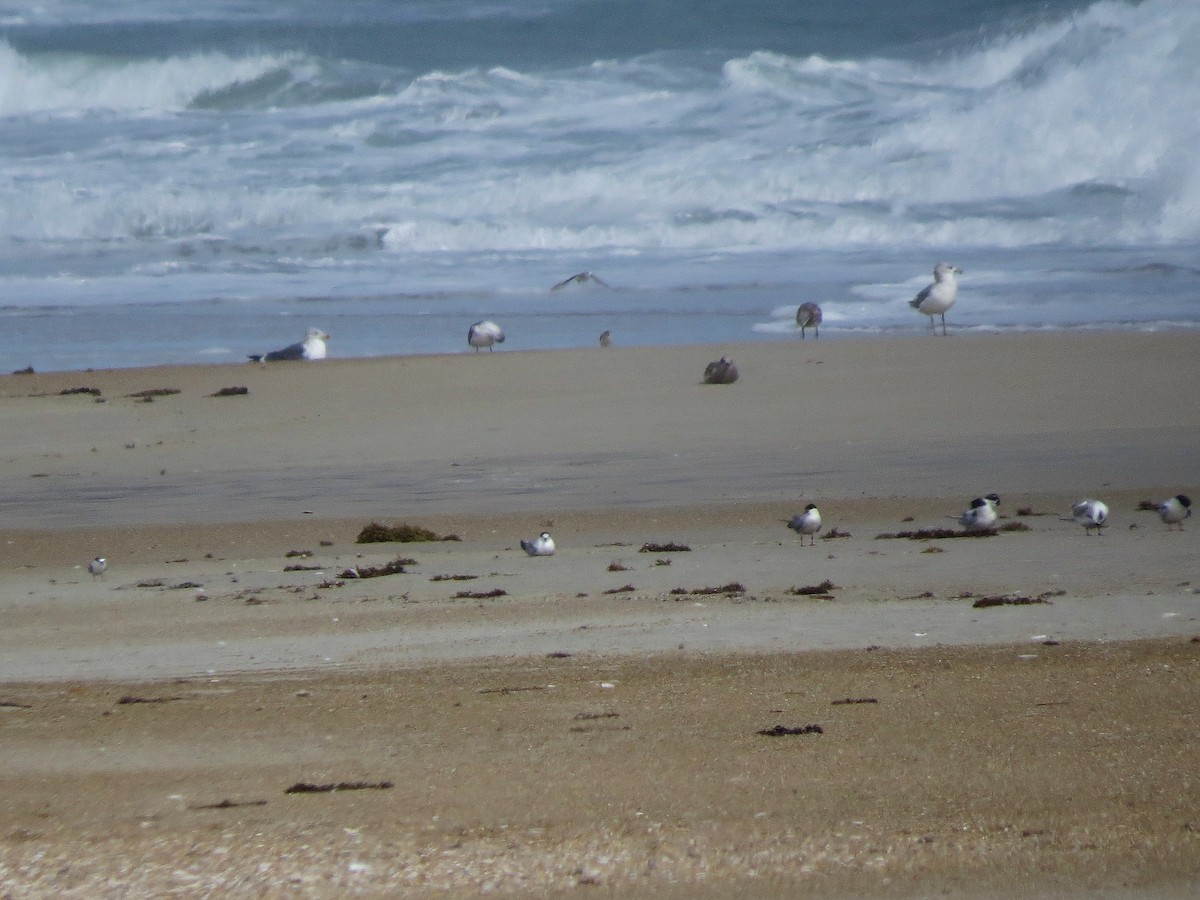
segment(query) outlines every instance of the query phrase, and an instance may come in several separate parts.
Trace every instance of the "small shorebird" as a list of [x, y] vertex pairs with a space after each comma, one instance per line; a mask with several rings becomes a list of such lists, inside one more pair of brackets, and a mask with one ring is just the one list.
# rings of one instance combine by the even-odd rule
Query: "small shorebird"
[[738, 380], [739, 374], [737, 369], [733, 362], [723, 355], [719, 360], [709, 363], [705, 368], [703, 380], [705, 384], [732, 384]]
[[1064, 521], [1071, 521], [1084, 527], [1085, 533], [1089, 535], [1092, 528], [1097, 529], [1097, 535], [1101, 534], [1101, 529], [1106, 526], [1109, 512], [1107, 505], [1098, 500], [1084, 499], [1072, 505], [1072, 517], [1059, 517]]
[[603, 348], [610, 347], [612, 342], [612, 335], [610, 330], [604, 330], [599, 337], [599, 346]]
[[948, 516], [959, 522], [967, 532], [983, 532], [993, 529], [998, 519], [996, 508], [1000, 503], [1000, 498], [995, 492], [984, 496], [973, 499], [967, 508], [958, 516]]
[[473, 324], [468, 331], [468, 344], [475, 348], [477, 353], [481, 348], [486, 347], [493, 353], [493, 344], [505, 342], [505, 334], [498, 324], [489, 320], [482, 320]]
[[804, 546], [804, 538], [807, 534], [810, 538], [810, 545], [815, 545], [815, 534], [822, 528], [822, 521], [820, 512], [815, 504], [810, 503], [806, 505], [803, 513], [794, 515], [786, 526], [801, 535], [801, 546]]
[[801, 329], [802, 340], [805, 336], [806, 327], [814, 327], [814, 339], [819, 338], [819, 327], [823, 319], [822, 308], [815, 302], [805, 302], [799, 306], [796, 315], [796, 324]]
[[1188, 496], [1180, 494], [1156, 504], [1155, 508], [1161, 519], [1168, 527], [1178, 523], [1180, 530], [1183, 530], [1183, 521], [1191, 516], [1191, 508], [1192, 502]]
[[97, 557], [89, 561], [87, 568], [89, 572], [94, 578], [102, 576], [106, 572], [107, 566], [107, 560], [103, 557]]
[[538, 537], [532, 540], [521, 539], [520, 544], [522, 548], [528, 556], [549, 556], [555, 553], [555, 543], [548, 532], [542, 532]]
[[930, 317], [932, 327], [935, 331], [934, 315], [940, 315], [943, 328], [943, 335], [946, 335], [945, 313], [954, 305], [957, 294], [957, 275], [963, 274], [963, 270], [946, 262], [939, 262], [933, 267], [934, 282], [920, 291], [910, 303], [911, 307]]
[[317, 328], [309, 328], [303, 341], [288, 346], [282, 349], [261, 354], [251, 354], [247, 357], [253, 361], [261, 363], [280, 361], [307, 360], [318, 360], [326, 358], [327, 352], [326, 342], [331, 338], [329, 334]]

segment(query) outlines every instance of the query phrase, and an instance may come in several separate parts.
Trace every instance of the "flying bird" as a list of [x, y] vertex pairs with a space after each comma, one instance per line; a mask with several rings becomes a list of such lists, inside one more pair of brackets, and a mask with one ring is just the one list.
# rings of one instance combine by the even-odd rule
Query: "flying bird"
[[920, 291], [910, 303], [911, 307], [930, 317], [931, 327], [935, 329], [934, 316], [940, 315], [943, 328], [943, 335], [946, 335], [945, 313], [954, 305], [957, 294], [957, 275], [963, 274], [963, 270], [949, 263], [939, 262], [933, 267], [934, 282]]
[[949, 516], [961, 524], [967, 532], [986, 532], [994, 528], [998, 518], [996, 507], [1001, 503], [1000, 498], [995, 492], [984, 496], [973, 499], [965, 510], [958, 516]]
[[1099, 536], [1101, 529], [1106, 526], [1109, 512], [1107, 505], [1100, 500], [1084, 499], [1072, 505], [1072, 517], [1060, 517], [1064, 521], [1071, 521], [1083, 526], [1086, 534], [1090, 535], [1091, 529], [1095, 528]]
[[822, 528], [822, 520], [820, 512], [815, 504], [810, 503], [806, 505], [803, 513], [794, 515], [788, 523], [787, 527], [797, 532], [801, 537], [801, 546], [804, 546], [804, 536], [810, 536], [810, 545], [815, 545], [815, 534]]
[[288, 346], [282, 349], [261, 354], [251, 354], [247, 357], [253, 361], [262, 363], [278, 361], [307, 360], [317, 360], [326, 358], [327, 352], [326, 342], [331, 338], [329, 334], [317, 328], [309, 328], [303, 341]]
[[806, 327], [814, 327], [814, 339], [819, 338], [819, 327], [823, 319], [823, 313], [821, 307], [815, 302], [805, 302], [799, 306], [796, 315], [796, 324], [801, 329], [802, 340], [805, 336]]
[[522, 548], [528, 556], [547, 556], [554, 555], [555, 551], [555, 543], [548, 532], [542, 532], [538, 537], [532, 540], [521, 539], [520, 543]]
[[739, 374], [737, 369], [733, 362], [723, 355], [719, 360], [711, 362], [705, 368], [703, 380], [707, 384], [732, 384], [738, 380]]
[[475, 348], [477, 353], [481, 348], [486, 347], [493, 353], [493, 344], [503, 343], [505, 339], [504, 333], [498, 324], [489, 320], [483, 320], [473, 324], [468, 331], [468, 344]]
[[1155, 508], [1161, 519], [1168, 527], [1178, 524], [1181, 531], [1183, 529], [1183, 521], [1192, 515], [1191, 507], [1192, 502], [1188, 496], [1180, 494], [1156, 504]]
[[610, 287], [599, 277], [589, 271], [581, 271], [567, 278], [552, 286], [551, 291], [559, 290], [572, 284], [583, 284], [592, 283], [602, 287]]

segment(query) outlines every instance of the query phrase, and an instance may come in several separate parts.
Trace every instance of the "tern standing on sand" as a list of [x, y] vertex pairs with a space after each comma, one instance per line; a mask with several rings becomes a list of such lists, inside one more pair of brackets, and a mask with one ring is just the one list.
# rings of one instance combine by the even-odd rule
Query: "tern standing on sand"
[[801, 546], [804, 546], [804, 536], [810, 536], [810, 545], [815, 545], [815, 534], [822, 528], [822, 521], [820, 513], [816, 505], [811, 503], [805, 506], [804, 512], [793, 516], [787, 526], [801, 535]]
[[938, 262], [934, 268], [934, 282], [923, 289], [910, 303], [911, 307], [930, 317], [931, 327], [935, 329], [934, 316], [940, 314], [944, 337], [946, 333], [945, 313], [954, 305], [957, 294], [957, 275], [962, 274], [963, 270], [945, 262]]
[[505, 338], [504, 332], [497, 323], [489, 320], [483, 320], [473, 324], [470, 328], [468, 334], [468, 343], [478, 351], [485, 346], [490, 352], [494, 351], [494, 344], [504, 342]]
[[105, 572], [107, 568], [107, 560], [103, 557], [96, 557], [89, 562], [87, 567], [89, 572], [94, 578], [102, 576]]
[[967, 532], [982, 532], [989, 531], [994, 528], [998, 519], [996, 507], [1000, 502], [1000, 498], [995, 492], [981, 497], [974, 498], [960, 516], [954, 517], [963, 527]]
[[815, 302], [805, 302], [799, 306], [796, 315], [796, 322], [801, 331], [802, 340], [805, 336], [806, 327], [814, 327], [814, 339], [819, 338], [819, 327], [823, 319], [823, 313], [821, 307]]
[[1191, 516], [1191, 508], [1192, 502], [1188, 496], [1180, 494], [1156, 504], [1155, 508], [1164, 524], [1169, 528], [1178, 523], [1180, 530], [1183, 530], [1183, 521]]
[[1106, 526], [1109, 512], [1107, 505], [1101, 501], [1092, 499], [1085, 499], [1073, 504], [1071, 518], [1061, 517], [1063, 521], [1072, 521], [1085, 527], [1085, 534], [1090, 535], [1091, 529], [1095, 528], [1099, 536], [1101, 529]]

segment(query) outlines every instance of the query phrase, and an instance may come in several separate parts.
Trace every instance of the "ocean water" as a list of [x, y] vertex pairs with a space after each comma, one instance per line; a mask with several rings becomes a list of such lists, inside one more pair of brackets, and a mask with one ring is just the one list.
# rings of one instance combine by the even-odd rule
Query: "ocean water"
[[[941, 258], [965, 268], [951, 330], [1200, 329], [1200, 5], [1194, 0], [968, 0], [872, 0], [843, 4], [780, 0], [244, 0], [46, 0], [0, 3], [0, 368], [49, 370], [188, 362], [231, 363], [299, 339], [310, 324], [331, 331], [330, 356], [467, 352], [466, 327], [480, 317], [496, 318], [509, 334], [504, 350], [592, 346], [605, 328], [619, 345], [795, 339], [795, 305], [813, 299], [825, 308], [822, 340], [875, 335], [925, 336], [929, 322], [906, 305]], [[604, 282], [552, 287], [577, 271], [592, 271]]]

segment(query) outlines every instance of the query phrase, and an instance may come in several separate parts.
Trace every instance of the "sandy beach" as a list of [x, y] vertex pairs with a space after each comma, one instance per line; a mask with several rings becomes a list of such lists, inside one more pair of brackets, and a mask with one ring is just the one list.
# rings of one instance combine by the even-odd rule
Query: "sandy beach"
[[[1193, 897], [1200, 888], [1200, 790], [1195, 751], [1200, 718], [1200, 519], [1173, 531], [1140, 506], [1181, 492], [1200, 499], [1200, 335], [1095, 333], [489, 353], [292, 363], [0, 375], [4, 436], [0, 488], [0, 726], [7, 764], [0, 774], [0, 894], [17, 897], [502, 895], [918, 897]], [[973, 496], [1000, 493], [1001, 532], [983, 537], [904, 538], [898, 532], [946, 528]], [[357, 543], [371, 522], [420, 526], [452, 541]], [[1099, 537], [1062, 518], [1085, 495], [1108, 503], [1111, 523]], [[783, 523], [812, 501], [825, 518], [814, 546], [805, 546]], [[739, 366], [737, 384], [702, 385], [705, 364], [725, 353]], [[558, 553], [530, 559], [518, 544], [547, 529]], [[356, 578], [400, 559], [401, 573]], [[85, 569], [95, 555], [109, 560], [103, 577]]]

